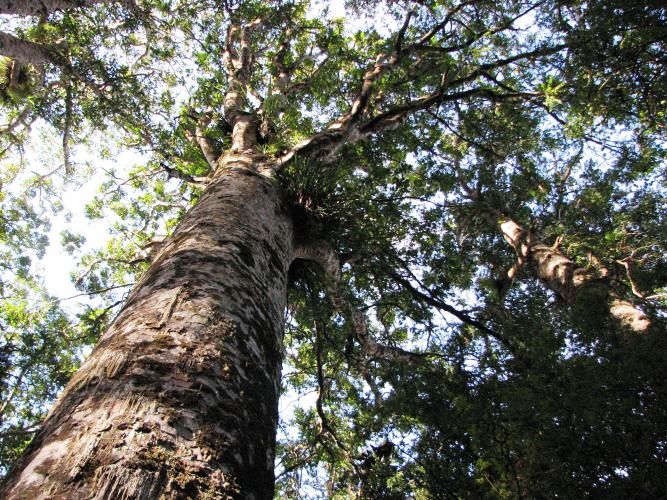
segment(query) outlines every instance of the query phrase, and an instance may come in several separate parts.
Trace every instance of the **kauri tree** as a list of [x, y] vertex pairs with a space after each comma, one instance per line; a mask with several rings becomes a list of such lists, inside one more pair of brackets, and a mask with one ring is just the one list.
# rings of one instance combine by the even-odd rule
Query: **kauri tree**
[[[665, 321], [667, 273], [664, 127], [667, 98], [667, 10], [663, 3], [590, 0], [349, 1], [346, 19], [330, 15], [325, 4], [304, 1], [164, 0], [10, 2], [0, 0], [0, 101], [5, 119], [0, 140], [4, 159], [0, 235], [2, 247], [0, 322], [0, 456], [6, 473], [3, 498], [301, 498], [510, 498], [575, 497], [657, 498], [667, 495], [667, 385]], [[73, 280], [83, 293], [103, 298], [73, 316], [47, 294], [31, 263], [43, 252], [49, 216], [36, 201], [36, 191], [56, 200], [59, 182], [79, 182], [86, 175], [76, 154], [95, 138], [143, 153], [141, 164], [112, 172], [85, 213], [92, 218], [113, 217], [112, 240], [82, 258]], [[35, 178], [20, 168], [36, 125], [60, 137], [59, 169]], [[82, 237], [67, 232], [63, 241], [75, 250]], [[281, 393], [293, 402], [278, 418]], [[84, 346], [97, 344], [77, 371]]]

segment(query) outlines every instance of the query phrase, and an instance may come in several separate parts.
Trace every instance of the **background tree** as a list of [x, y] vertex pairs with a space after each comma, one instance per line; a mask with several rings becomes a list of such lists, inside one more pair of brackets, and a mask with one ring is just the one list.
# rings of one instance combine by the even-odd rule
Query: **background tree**
[[[85, 292], [111, 291], [104, 305], [83, 315], [89, 320], [71, 327], [57, 309], [6, 319], [8, 326], [42, 340], [11, 344], [2, 396], [17, 423], [24, 421], [14, 390], [51, 356], [60, 356], [68, 367], [54, 385], [71, 373], [78, 337], [64, 345], [54, 331], [96, 332], [122, 297], [112, 292], [139, 281], [89, 358], [73, 378], [5, 484], [6, 497], [46, 491], [51, 495], [269, 497], [275, 491], [289, 497], [313, 490], [330, 497], [511, 497], [603, 495], [654, 497], [664, 496], [665, 388], [665, 208], [664, 185], [665, 8], [658, 2], [637, 6], [613, 2], [355, 2], [350, 9], [381, 9], [382, 15], [351, 27], [303, 2], [174, 2], [91, 2], [18, 21], [12, 37], [43, 50], [43, 59], [29, 61], [25, 82], [40, 81], [20, 96], [7, 82], [8, 152], [22, 143], [15, 126], [41, 116], [63, 133], [64, 174], [74, 173], [67, 148], [87, 135], [74, 116], [97, 128], [120, 126], [123, 142], [146, 150], [146, 162], [120, 178], [111, 176], [87, 211], [92, 218], [116, 212], [115, 238], [96, 253], [84, 256], [75, 282]], [[282, 422], [273, 467], [278, 387], [289, 394], [315, 394]], [[28, 438], [6, 441], [8, 461]], [[15, 63], [26, 55], [4, 52]]]

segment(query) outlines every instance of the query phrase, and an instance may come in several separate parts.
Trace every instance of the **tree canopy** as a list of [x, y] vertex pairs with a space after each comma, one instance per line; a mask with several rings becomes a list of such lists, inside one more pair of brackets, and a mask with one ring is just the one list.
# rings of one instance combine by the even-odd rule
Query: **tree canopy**
[[[320, 252], [294, 262], [289, 272], [282, 383], [286, 404], [278, 434], [276, 494], [285, 497], [435, 498], [666, 497], [667, 387], [665, 312], [667, 305], [667, 220], [665, 134], [667, 99], [667, 9], [662, 2], [605, 0], [349, 1], [346, 19], [328, 13], [327, 4], [307, 1], [159, 0], [0, 2], [0, 159], [3, 163], [0, 184], [0, 466], [5, 472], [27, 443], [55, 397], [113, 316], [164, 240], [202, 193], [219, 158], [240, 142], [230, 124], [244, 117], [259, 130], [258, 147], [276, 165], [278, 181], [301, 240]], [[80, 257], [73, 281], [92, 301], [73, 312], [47, 292], [35, 266], [48, 244], [49, 218], [60, 209], [60, 191], [95, 174], [96, 160], [82, 160], [83, 150], [105, 143], [99, 158], [130, 149], [141, 153], [141, 161], [108, 173], [95, 198], [85, 209], [87, 217], [110, 221], [110, 241], [82, 255], [80, 231], [64, 232], [62, 243]], [[30, 154], [50, 141], [58, 146], [46, 173], [30, 172]]]

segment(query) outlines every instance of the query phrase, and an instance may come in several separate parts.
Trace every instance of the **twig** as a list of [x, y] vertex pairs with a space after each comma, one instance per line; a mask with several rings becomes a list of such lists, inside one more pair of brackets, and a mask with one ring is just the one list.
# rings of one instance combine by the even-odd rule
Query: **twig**
[[97, 290], [86, 292], [80, 293], [69, 297], [56, 299], [56, 302], [61, 302], [69, 300], [83, 296], [89, 296], [93, 295], [107, 292], [115, 289], [124, 288], [130, 287], [135, 285], [135, 283], [127, 283], [129, 284], [118, 285], [112, 286]]

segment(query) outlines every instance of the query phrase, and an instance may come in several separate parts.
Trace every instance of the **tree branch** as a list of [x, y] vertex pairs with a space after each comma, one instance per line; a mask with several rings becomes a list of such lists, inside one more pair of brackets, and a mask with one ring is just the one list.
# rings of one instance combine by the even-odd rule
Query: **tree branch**
[[165, 163], [161, 161], [160, 165], [167, 174], [169, 178], [175, 178], [180, 179], [192, 184], [197, 185], [204, 186], [208, 183], [208, 178], [204, 177], [195, 177], [189, 174], [185, 173], [178, 169], [169, 166]]
[[215, 170], [217, 166], [217, 162], [220, 156], [216, 151], [214, 146], [210, 140], [206, 137], [205, 132], [212, 119], [212, 113], [210, 110], [199, 115], [191, 114], [190, 115], [195, 121], [195, 130], [194, 134], [186, 130], [185, 134], [189, 141], [200, 149], [206, 160], [212, 169]]
[[470, 325], [487, 334], [498, 341], [511, 352], [514, 352], [514, 348], [503, 336], [492, 330], [477, 320], [462, 312], [450, 305], [436, 298], [434, 293], [426, 288], [428, 293], [425, 293], [416, 288], [408, 279], [395, 272], [389, 272], [388, 274], [394, 281], [402, 286], [418, 300], [438, 309], [448, 312], [464, 323]]
[[571, 306], [576, 303], [583, 288], [594, 285], [602, 287], [608, 300], [609, 314], [622, 326], [636, 333], [647, 333], [651, 327], [651, 321], [637, 306], [621, 298], [604, 277], [600, 279], [579, 267], [568, 257], [560, 252], [557, 247], [547, 245], [538, 241], [534, 241], [528, 236], [522, 236], [527, 233], [517, 222], [508, 217], [502, 217], [499, 222], [500, 230], [503, 237], [518, 254], [525, 254], [532, 264], [537, 277]]
[[36, 43], [21, 39], [5, 32], [0, 32], [0, 55], [8, 57], [27, 64], [40, 65], [51, 60], [50, 54], [44, 46]]
[[402, 25], [397, 34], [396, 39], [394, 46], [394, 50], [396, 54], [400, 54], [402, 52], [402, 48], [405, 35], [411, 19], [415, 14], [414, 10], [409, 10]]
[[474, 4], [477, 0], [469, 0], [471, 1], [461, 3], [453, 8], [449, 9], [443, 20], [437, 24], [430, 30], [421, 37], [413, 46], [413, 47], [417, 48], [423, 46], [428, 42], [440, 31], [450, 22], [454, 15], [467, 6]]
[[42, 16], [57, 10], [66, 10], [83, 7], [100, 3], [104, 1], [108, 2], [121, 1], [123, 0], [0, 0], [0, 14], [4, 14], [24, 16]]
[[326, 391], [326, 382], [323, 369], [322, 346], [324, 327], [323, 322], [315, 321], [316, 336], [315, 343], [317, 368], [316, 373], [318, 388], [318, 393], [316, 401], [316, 409], [320, 423], [320, 427], [317, 439], [321, 442], [320, 436], [325, 433], [332, 437], [336, 445], [344, 452], [350, 463], [355, 464], [351, 456], [347, 447], [338, 436], [336, 432], [329, 422], [327, 417], [324, 411], [323, 402]]
[[369, 120], [359, 128], [359, 136], [364, 137], [375, 133], [394, 128], [401, 124], [405, 119], [419, 111], [426, 109], [445, 102], [466, 98], [475, 97], [481, 97], [493, 101], [502, 101], [521, 98], [533, 98], [542, 94], [539, 93], [529, 92], [500, 93], [485, 87], [474, 87], [474, 88], [452, 93], [445, 93], [440, 90], [430, 94], [424, 95], [410, 102], [382, 113]]
[[340, 257], [324, 242], [318, 242], [314, 244], [298, 247], [295, 253], [295, 258], [316, 262], [324, 270], [329, 280], [327, 287], [330, 295], [330, 299], [336, 311], [351, 322], [355, 337], [368, 357], [377, 358], [384, 361], [405, 363], [411, 365], [422, 363], [426, 355], [411, 352], [398, 348], [391, 347], [380, 344], [369, 334], [367, 320], [364, 313], [356, 309], [345, 299], [341, 284], [342, 279]]
[[70, 159], [70, 146], [72, 115], [72, 86], [71, 82], [66, 86], [65, 109], [63, 132], [62, 142], [64, 162], [65, 174], [68, 178], [72, 173], [72, 167]]
[[91, 296], [96, 294], [105, 293], [117, 289], [131, 287], [135, 285], [135, 283], [129, 283], [127, 284], [117, 285], [106, 287], [102, 289], [85, 292], [77, 294], [64, 298], [55, 299], [58, 302], [65, 301], [84, 296]]
[[[543, 94], [536, 92], [513, 91], [501, 93], [486, 87], [476, 87], [454, 92], [446, 93], [447, 89], [458, 87], [471, 82], [493, 69], [503, 67], [521, 60], [528, 60], [556, 53], [567, 47], [566, 43], [552, 46], [542, 47], [505, 58], [481, 64], [465, 76], [448, 82], [443, 74], [443, 83], [439, 89], [429, 94], [423, 95], [407, 103], [383, 112], [369, 119], [364, 123], [360, 123], [375, 83], [385, 71], [396, 66], [407, 49], [389, 55], [383, 54], [378, 55], [373, 66], [364, 75], [361, 89], [349, 112], [334, 121], [327, 128], [296, 145], [279, 157], [276, 162], [276, 169], [280, 169], [297, 155], [326, 162], [333, 160], [333, 155], [345, 144], [355, 143], [371, 134], [397, 127], [408, 117], [420, 111], [440, 104], [444, 102], [475, 96], [483, 97], [494, 101], [521, 98], [533, 98]], [[399, 32], [396, 46], [402, 46], [402, 36]], [[415, 48], [420, 45], [414, 45], [410, 48]], [[406, 22], [410, 21], [408, 14]]]

